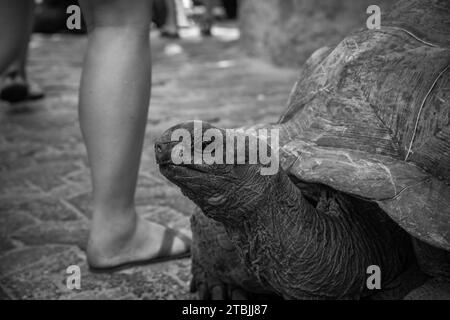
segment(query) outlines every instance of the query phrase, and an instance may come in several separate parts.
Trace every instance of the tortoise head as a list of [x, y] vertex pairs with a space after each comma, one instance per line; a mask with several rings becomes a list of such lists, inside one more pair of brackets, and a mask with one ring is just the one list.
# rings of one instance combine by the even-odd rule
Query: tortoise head
[[179, 186], [184, 194], [193, 201], [210, 217], [220, 221], [239, 221], [254, 208], [264, 196], [265, 191], [278, 174], [278, 158], [263, 138], [253, 135], [253, 131], [241, 131], [217, 128], [207, 123], [199, 121], [192, 121], [177, 125], [167, 130], [155, 143], [155, 156], [161, 172], [167, 179]]

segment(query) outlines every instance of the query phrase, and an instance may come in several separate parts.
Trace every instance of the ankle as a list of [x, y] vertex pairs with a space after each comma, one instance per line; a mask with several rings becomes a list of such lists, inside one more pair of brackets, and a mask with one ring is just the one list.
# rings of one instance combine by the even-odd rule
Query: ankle
[[133, 216], [136, 212], [135, 210], [135, 206], [133, 202], [127, 202], [107, 201], [102, 201], [97, 204], [94, 200], [93, 207], [93, 217], [103, 217], [109, 219], [119, 218], [121, 217], [125, 218]]
[[128, 213], [122, 212], [118, 213], [109, 211], [103, 209], [101, 210], [98, 209], [93, 211], [93, 216], [91, 224], [87, 248], [88, 260], [92, 261], [98, 259], [108, 259], [115, 256], [117, 252], [121, 252], [134, 237], [138, 226], [138, 218], [134, 210]]
[[138, 223], [138, 217], [134, 207], [128, 208], [107, 208], [104, 207], [100, 208], [94, 208], [91, 226], [90, 239], [94, 238], [101, 241], [102, 239], [108, 243], [111, 239], [120, 239], [125, 240], [134, 233]]

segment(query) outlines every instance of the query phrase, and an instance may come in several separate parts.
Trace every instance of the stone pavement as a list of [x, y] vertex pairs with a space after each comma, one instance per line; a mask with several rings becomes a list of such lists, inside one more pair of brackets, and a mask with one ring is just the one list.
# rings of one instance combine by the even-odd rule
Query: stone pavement
[[[62, 35], [47, 36], [35, 35], [32, 40], [29, 69], [31, 77], [44, 87], [47, 96], [44, 100], [12, 106], [0, 103], [0, 299], [189, 299], [190, 259], [184, 259], [134, 268], [111, 274], [94, 274], [88, 271], [84, 253], [89, 227], [91, 186], [88, 166], [77, 119], [77, 91], [86, 40], [84, 36]], [[163, 178], [154, 162], [153, 142], [165, 129], [179, 122], [191, 119], [205, 120], [220, 126], [232, 127], [276, 120], [283, 108], [289, 92], [297, 74], [296, 70], [278, 69], [248, 58], [240, 51], [237, 40], [238, 32], [231, 24], [215, 28], [216, 36], [210, 39], [202, 39], [194, 32], [186, 31], [183, 40], [173, 42], [161, 39], [152, 33], [153, 69], [153, 85], [145, 144], [136, 199], [138, 212], [151, 220], [176, 228], [188, 230], [193, 204], [181, 195], [180, 191]], [[72, 291], [66, 288], [66, 268], [71, 265], [79, 265], [81, 269], [81, 289]]]

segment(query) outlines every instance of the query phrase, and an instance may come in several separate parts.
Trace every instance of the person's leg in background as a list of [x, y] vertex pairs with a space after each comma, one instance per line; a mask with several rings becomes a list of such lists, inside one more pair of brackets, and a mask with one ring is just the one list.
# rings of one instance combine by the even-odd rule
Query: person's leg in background
[[200, 29], [202, 36], [211, 36], [212, 34], [211, 30], [212, 28], [214, 17], [213, 18], [214, 1], [212, 0], [203, 0], [203, 3], [205, 7], [205, 13], [203, 18], [201, 21], [200, 25]]
[[[166, 254], [160, 250], [167, 229], [143, 219], [135, 212], [134, 197], [147, 119], [151, 82], [151, 73], [149, 31], [151, 16], [151, 0], [80, 0], [81, 9], [86, 19], [89, 35], [88, 48], [86, 53], [81, 82], [79, 107], [81, 128], [85, 141], [92, 173], [93, 185], [93, 218], [87, 250], [87, 255], [89, 266], [99, 268], [112, 267], [126, 263], [148, 260]], [[169, 255], [175, 255], [189, 251], [189, 244], [174, 236]]]
[[[16, 61], [21, 59], [24, 53], [26, 52], [32, 29], [33, 21], [34, 7], [35, 5], [34, 0], [23, 0], [19, 1], [11, 0], [0, 0], [0, 74], [4, 74], [10, 65]], [[21, 86], [21, 90], [17, 92], [20, 96], [27, 95], [28, 91], [27, 87]], [[7, 79], [1, 82], [6, 82], [9, 80]], [[4, 85], [8, 83], [3, 83]]]
[[44, 94], [41, 88], [34, 82], [30, 82], [27, 76], [26, 68], [28, 53], [28, 49], [33, 27], [35, 3], [34, 0], [24, 0], [28, 5], [24, 11], [22, 21], [24, 21], [27, 28], [26, 35], [21, 42], [21, 49], [3, 73], [4, 82], [0, 89], [0, 95], [2, 99], [11, 102], [17, 102], [29, 99], [38, 99], [44, 97]]
[[177, 14], [175, 0], [163, 0], [165, 1], [166, 11], [166, 17], [164, 25], [161, 28], [161, 35], [162, 37], [173, 38], [179, 38], [178, 27], [177, 18]]

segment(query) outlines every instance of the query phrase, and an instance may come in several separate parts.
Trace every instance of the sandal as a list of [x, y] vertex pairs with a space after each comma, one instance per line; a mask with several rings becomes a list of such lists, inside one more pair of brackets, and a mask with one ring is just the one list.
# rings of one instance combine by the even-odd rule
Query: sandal
[[6, 101], [10, 103], [16, 103], [28, 100], [35, 100], [43, 98], [45, 95], [43, 91], [37, 84], [33, 82], [27, 83], [23, 78], [16, 70], [7, 74], [4, 79], [2, 88], [0, 90], [0, 99]]
[[93, 267], [89, 266], [90, 271], [97, 273], [110, 273], [119, 271], [127, 269], [134, 267], [163, 262], [185, 258], [190, 256], [190, 250], [179, 254], [173, 255], [172, 256], [171, 251], [175, 238], [180, 238], [190, 249], [192, 240], [187, 236], [178, 231], [173, 229], [167, 228], [164, 233], [161, 245], [158, 253], [155, 258], [148, 259], [140, 261], [125, 262], [125, 263], [110, 267]]
[[29, 93], [29, 86], [21, 76], [16, 72], [11, 72], [5, 76], [2, 87], [0, 91], [0, 99], [6, 101], [10, 103], [14, 103], [22, 101], [27, 100]]
[[36, 83], [32, 81], [30, 81], [29, 84], [29, 90], [27, 99], [30, 100], [36, 100], [41, 99], [45, 97], [45, 94], [41, 87]]

